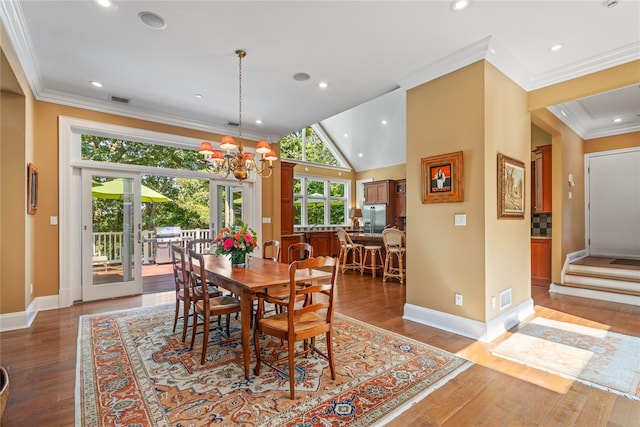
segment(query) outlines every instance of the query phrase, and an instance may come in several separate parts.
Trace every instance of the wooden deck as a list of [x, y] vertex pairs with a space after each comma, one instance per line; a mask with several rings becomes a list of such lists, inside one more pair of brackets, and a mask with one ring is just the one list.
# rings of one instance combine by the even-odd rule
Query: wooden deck
[[[174, 284], [172, 264], [151, 264], [142, 266], [143, 294], [149, 294], [174, 290]], [[109, 266], [106, 270], [101, 266], [95, 266], [93, 270], [94, 283], [99, 284], [117, 282], [121, 282], [123, 278], [123, 273], [120, 266]]]

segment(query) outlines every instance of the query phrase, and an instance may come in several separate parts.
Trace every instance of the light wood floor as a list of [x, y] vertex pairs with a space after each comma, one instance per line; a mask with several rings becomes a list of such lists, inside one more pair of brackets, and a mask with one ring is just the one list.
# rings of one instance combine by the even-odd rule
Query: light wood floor
[[[434, 328], [403, 320], [404, 287], [394, 281], [387, 283], [348, 271], [339, 281], [336, 311], [457, 354], [475, 362], [473, 366], [434, 392], [389, 424], [395, 426], [626, 426], [640, 426], [640, 403], [492, 356], [489, 351], [500, 339], [490, 344], [484, 344]], [[11, 383], [8, 403], [1, 423], [2, 427], [25, 426], [74, 426], [74, 396], [78, 318], [82, 315], [127, 308], [173, 300], [173, 295], [164, 293], [79, 304], [69, 308], [40, 312], [30, 329], [0, 333], [0, 363], [8, 369]], [[533, 288], [537, 315], [599, 328], [605, 328], [624, 334], [640, 336], [640, 307], [552, 294], [541, 288]]]

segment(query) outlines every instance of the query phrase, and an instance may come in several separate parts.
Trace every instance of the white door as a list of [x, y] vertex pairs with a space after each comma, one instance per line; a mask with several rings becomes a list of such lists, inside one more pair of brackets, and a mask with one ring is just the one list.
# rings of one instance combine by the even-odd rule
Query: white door
[[640, 150], [634, 150], [592, 154], [587, 157], [587, 244], [589, 254], [593, 256], [622, 257], [640, 259]]
[[[86, 301], [104, 299], [142, 293], [141, 196], [141, 179], [139, 174], [82, 169], [82, 300]], [[120, 188], [115, 191], [99, 191], [99, 184], [114, 180]]]

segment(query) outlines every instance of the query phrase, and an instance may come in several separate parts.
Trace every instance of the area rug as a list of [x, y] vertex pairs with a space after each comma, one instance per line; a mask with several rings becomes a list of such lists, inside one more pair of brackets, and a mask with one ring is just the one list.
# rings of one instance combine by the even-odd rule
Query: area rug
[[[205, 365], [200, 365], [201, 337], [197, 336], [195, 350], [189, 351], [188, 343], [181, 343], [181, 324], [173, 334], [173, 304], [80, 317], [76, 388], [76, 426], [202, 426], [206, 425], [293, 426], [333, 425], [356, 426], [374, 425], [386, 422], [470, 366], [471, 362], [433, 347], [340, 315], [335, 316], [334, 339], [334, 355], [336, 366], [336, 381], [331, 380], [327, 361], [318, 357], [298, 358], [296, 368], [296, 400], [289, 400], [289, 378], [263, 365], [260, 375], [244, 380], [239, 321], [231, 321], [231, 340], [218, 333], [211, 333]], [[286, 349], [286, 343], [276, 342], [265, 336], [260, 347]], [[324, 348], [324, 340], [318, 339], [317, 346]]]
[[491, 351], [496, 355], [568, 378], [636, 400], [640, 400], [640, 338], [574, 324], [537, 317]]

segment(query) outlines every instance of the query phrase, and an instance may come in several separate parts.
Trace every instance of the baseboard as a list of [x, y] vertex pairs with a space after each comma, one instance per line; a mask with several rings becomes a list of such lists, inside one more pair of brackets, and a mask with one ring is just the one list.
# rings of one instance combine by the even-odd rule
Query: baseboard
[[504, 333], [508, 330], [535, 313], [533, 300], [529, 298], [523, 302], [515, 306], [485, 323], [478, 321], [410, 304], [405, 304], [403, 318], [409, 320], [429, 326], [448, 331], [453, 333], [484, 342], [490, 342]]
[[58, 295], [52, 295], [50, 296], [38, 297], [34, 299], [25, 311], [4, 314], [0, 314], [0, 332], [29, 328], [39, 312], [59, 308], [58, 302], [59, 298]]
[[640, 306], [640, 297], [635, 295], [630, 295], [604, 291], [559, 285], [551, 283], [549, 291], [560, 294], [574, 296], [601, 300], [618, 303]]

